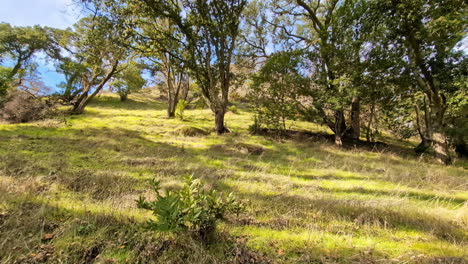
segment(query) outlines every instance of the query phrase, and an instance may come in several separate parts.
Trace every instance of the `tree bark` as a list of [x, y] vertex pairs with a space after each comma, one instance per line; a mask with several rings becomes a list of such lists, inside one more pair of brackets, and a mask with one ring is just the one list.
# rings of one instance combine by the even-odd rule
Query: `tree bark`
[[[443, 119], [440, 113], [436, 112], [435, 120], [432, 125], [433, 132], [431, 136], [431, 140], [433, 145], [434, 150], [436, 159], [441, 163], [447, 165], [451, 164], [452, 160], [450, 154], [449, 146], [447, 142], [447, 138], [444, 129], [443, 123]], [[438, 109], [440, 111], [444, 110]]]
[[182, 94], [181, 96], [183, 100], [187, 101], [188, 97], [188, 95], [190, 84], [190, 80], [188, 76], [186, 80], [183, 84], [182, 90]]
[[376, 104], [372, 103], [371, 110], [368, 123], [367, 126], [366, 136], [366, 140], [367, 142], [371, 142], [371, 129], [372, 123], [374, 116], [375, 109], [375, 105]]
[[224, 120], [225, 114], [225, 110], [221, 109], [216, 109], [215, 112], [215, 130], [217, 134], [222, 134], [230, 131], [225, 127]]
[[175, 113], [176, 105], [172, 100], [169, 100], [169, 105], [167, 110], [167, 114], [168, 118], [173, 118], [175, 117]]
[[352, 139], [357, 140], [359, 140], [360, 134], [360, 98], [356, 96], [357, 97], [353, 97], [351, 107], [351, 131], [350, 135]]
[[342, 146], [342, 138], [343, 136], [346, 132], [346, 125], [344, 115], [344, 111], [342, 110], [336, 110], [335, 113], [335, 126], [334, 130], [335, 136], [335, 144], [338, 146]]
[[[415, 149], [416, 152], [421, 153], [426, 152], [431, 146], [431, 140], [429, 136], [429, 130], [427, 125], [426, 125], [426, 129], [424, 129], [422, 120], [420, 110], [417, 104], [415, 103], [416, 118], [416, 122], [418, 133], [420, 137], [421, 141], [420, 143]], [[425, 106], [424, 110], [425, 116], [425, 123], [427, 124], [429, 122], [427, 113], [428, 109], [427, 110], [426, 104], [424, 104]]]

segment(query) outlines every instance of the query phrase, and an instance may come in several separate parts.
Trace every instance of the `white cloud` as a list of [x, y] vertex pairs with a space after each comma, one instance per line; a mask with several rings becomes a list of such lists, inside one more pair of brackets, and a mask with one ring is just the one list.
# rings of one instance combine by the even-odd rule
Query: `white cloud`
[[64, 28], [72, 26], [79, 18], [78, 8], [73, 5], [73, 0], [0, 0], [0, 21], [9, 23], [13, 25], [22, 26], [26, 26], [37, 25], [54, 27], [59, 28]]

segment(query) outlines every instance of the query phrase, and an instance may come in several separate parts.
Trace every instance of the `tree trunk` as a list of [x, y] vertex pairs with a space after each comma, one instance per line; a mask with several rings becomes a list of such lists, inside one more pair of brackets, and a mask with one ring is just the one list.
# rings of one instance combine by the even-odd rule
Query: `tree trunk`
[[73, 103], [73, 107], [71, 111], [72, 114], [82, 114], [84, 110], [84, 107], [83, 102], [87, 99], [88, 95], [89, 87], [87, 88], [85, 88], [81, 95], [78, 96], [77, 100]]
[[168, 101], [168, 105], [167, 114], [168, 118], [174, 118], [175, 116], [175, 114], [176, 104], [173, 102], [174, 101], [169, 99]]
[[335, 145], [339, 146], [340, 148], [343, 144], [342, 143], [342, 138], [340, 134], [335, 134], [335, 138], [334, 141]]
[[342, 110], [336, 110], [335, 113], [335, 126], [334, 130], [335, 136], [335, 144], [338, 146], [342, 146], [342, 138], [343, 136], [346, 132], [346, 125], [344, 115], [344, 111]]
[[359, 140], [360, 134], [360, 98], [358, 97], [353, 97], [351, 107], [351, 130], [350, 137], [355, 140]]
[[222, 134], [228, 132], [229, 132], [225, 126], [224, 124], [225, 110], [221, 109], [216, 109], [215, 112], [215, 130], [217, 134]]
[[88, 103], [89, 99], [89, 97], [85, 97], [75, 103], [71, 112], [73, 113], [71, 114], [82, 114], [84, 111], [84, 109]]
[[183, 100], [187, 101], [188, 97], [188, 95], [190, 84], [190, 80], [188, 76], [187, 79], [183, 85], [182, 90], [182, 94], [181, 96]]
[[[443, 115], [442, 110], [434, 106], [430, 108], [431, 113], [427, 114], [426, 113], [427, 119], [426, 131], [422, 131], [422, 127], [418, 119], [418, 128], [421, 139], [421, 143], [414, 149], [419, 153], [422, 153], [427, 151], [432, 146], [437, 161], [443, 164], [447, 165], [451, 164], [452, 160], [450, 155], [450, 151], [443, 125]], [[417, 107], [416, 109], [417, 113], [418, 111]]]
[[128, 95], [126, 94], [121, 94], [120, 97], [121, 102], [123, 102], [127, 100], [128, 99]]
[[429, 134], [429, 130], [427, 125], [428, 121], [428, 113], [427, 115], [428, 110], [426, 106], [426, 103], [424, 101], [424, 106], [425, 106], [424, 110], [425, 116], [426, 129], [424, 129], [420, 111], [419, 106], [415, 102], [416, 120], [417, 129], [421, 140], [420, 144], [414, 150], [418, 153], [423, 153], [427, 151], [431, 146], [432, 145], [431, 140]]
[[432, 129], [433, 129], [432, 137], [431, 137], [436, 159], [441, 163], [447, 165], [451, 164], [452, 163], [452, 159], [451, 159], [449, 147], [447, 142], [447, 138], [445, 134], [441, 120], [437, 120], [437, 121], [433, 123]]
[[371, 113], [370, 111], [369, 121], [367, 125], [366, 137], [366, 141], [369, 142], [371, 142], [371, 128], [374, 115], [375, 108], [375, 104], [373, 103], [371, 107]]

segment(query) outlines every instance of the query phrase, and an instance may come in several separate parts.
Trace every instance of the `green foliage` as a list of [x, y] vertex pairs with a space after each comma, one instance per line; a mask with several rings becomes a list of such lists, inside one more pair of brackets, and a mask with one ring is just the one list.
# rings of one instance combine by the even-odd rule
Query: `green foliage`
[[2, 102], [2, 98], [6, 98], [4, 97], [7, 95], [7, 91], [10, 85], [11, 79], [9, 78], [9, 74], [11, 71], [11, 69], [9, 68], [4, 67], [0, 66], [0, 106]]
[[63, 99], [67, 101], [71, 101], [80, 93], [82, 88], [83, 88], [82, 83], [83, 79], [82, 78], [83, 74], [86, 74], [87, 68], [83, 63], [77, 62], [70, 58], [60, 58], [57, 63], [56, 67], [56, 71], [62, 74], [65, 80], [65, 81], [60, 83], [58, 86], [61, 89], [59, 93], [63, 98]]
[[22, 77], [22, 73], [31, 65], [34, 55], [40, 51], [42, 51], [49, 55], [56, 54], [60, 51], [52, 40], [51, 35], [48, 29], [39, 26], [29, 27], [20, 27], [12, 26], [6, 23], [0, 23], [0, 64], [6, 58], [10, 59], [14, 64], [7, 76], [10, 79], [16, 78], [18, 79]]
[[114, 80], [111, 85], [116, 91], [119, 95], [122, 101], [126, 100], [129, 94], [141, 90], [147, 81], [141, 76], [141, 67], [134, 62], [129, 62], [122, 71], [117, 74]]
[[229, 214], [240, 214], [244, 209], [244, 205], [236, 199], [232, 193], [225, 195], [214, 190], [208, 191], [204, 190], [200, 180], [194, 180], [192, 176], [188, 176], [182, 189], [175, 191], [166, 191], [165, 195], [161, 195], [161, 191], [160, 181], [152, 181], [152, 188], [156, 195], [156, 200], [152, 201], [147, 201], [144, 197], [140, 197], [137, 201], [137, 206], [144, 209], [151, 210], [157, 218], [157, 222], [151, 220], [147, 223], [150, 229], [161, 231], [191, 232], [208, 243], [215, 231], [217, 221], [223, 219]]
[[234, 114], [239, 114], [239, 112], [238, 108], [234, 105], [231, 106], [227, 109]]
[[413, 103], [410, 99], [406, 98], [395, 98], [387, 103], [380, 109], [382, 114], [381, 123], [384, 127], [394, 135], [400, 138], [407, 139], [417, 135], [417, 128], [415, 122], [416, 118], [414, 113], [415, 111]]
[[255, 130], [263, 126], [274, 129], [286, 129], [286, 120], [295, 118], [299, 105], [299, 91], [308, 85], [308, 79], [300, 72], [301, 62], [304, 56], [299, 52], [278, 52], [270, 57], [257, 74], [253, 78], [253, 83], [251, 87], [250, 98], [255, 106]]
[[184, 113], [188, 105], [188, 102], [182, 99], [178, 101], [176, 108], [175, 114], [178, 119], [183, 120], [184, 120]]

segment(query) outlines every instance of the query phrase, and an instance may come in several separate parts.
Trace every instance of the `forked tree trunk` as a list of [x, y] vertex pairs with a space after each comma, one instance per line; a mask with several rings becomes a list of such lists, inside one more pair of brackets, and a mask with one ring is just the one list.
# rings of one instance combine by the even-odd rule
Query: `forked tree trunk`
[[72, 110], [72, 114], [81, 114], [83, 113], [85, 108], [88, 103], [89, 99], [89, 97], [86, 97], [75, 103]]
[[452, 160], [450, 155], [450, 151], [449, 146], [447, 142], [447, 137], [444, 130], [443, 122], [444, 108], [436, 105], [430, 104], [429, 107], [425, 99], [424, 104], [425, 127], [422, 124], [422, 120], [419, 108], [415, 104], [417, 127], [421, 139], [421, 143], [414, 149], [418, 152], [423, 152], [427, 151], [431, 146], [435, 154], [435, 158], [441, 163], [447, 165], [451, 164]]
[[84, 112], [84, 108], [86, 105], [86, 103], [85, 102], [88, 97], [88, 95], [89, 87], [84, 89], [84, 92], [78, 96], [76, 101], [73, 103], [73, 107], [71, 111], [72, 114], [81, 114]]
[[111, 78], [117, 71], [117, 67], [119, 63], [119, 61], [115, 61], [112, 67], [112, 68], [105, 77], [96, 87], [94, 91], [88, 97], [88, 94], [91, 89], [91, 85], [97, 77], [96, 73], [88, 83], [84, 90], [83, 88], [83, 93], [79, 96], [77, 101], [73, 104], [72, 114], [81, 114], [85, 111], [84, 110], [87, 105], [102, 89]]

